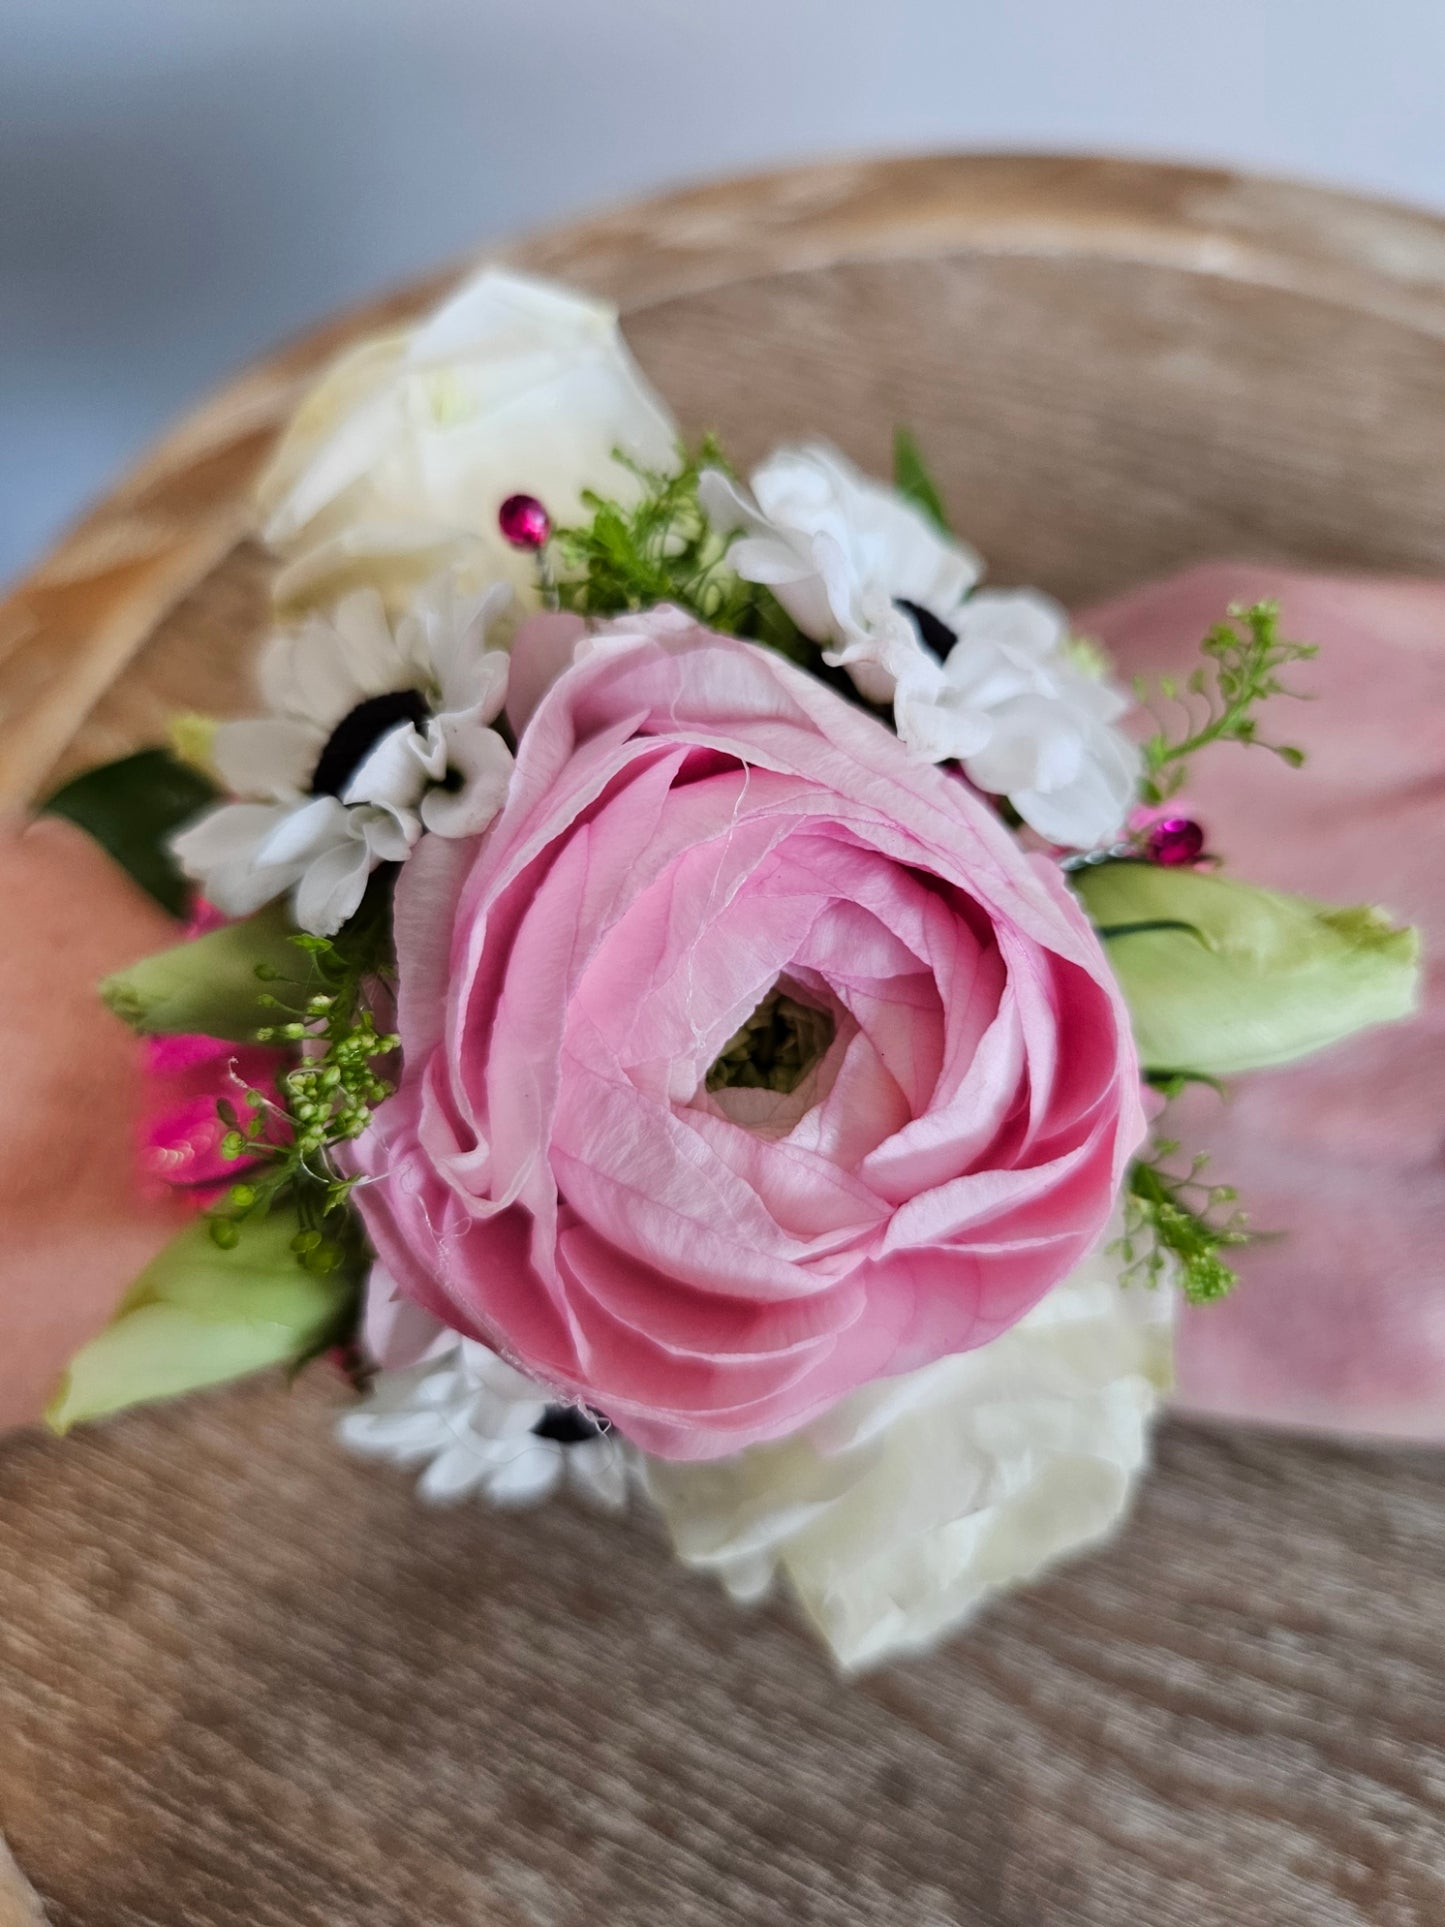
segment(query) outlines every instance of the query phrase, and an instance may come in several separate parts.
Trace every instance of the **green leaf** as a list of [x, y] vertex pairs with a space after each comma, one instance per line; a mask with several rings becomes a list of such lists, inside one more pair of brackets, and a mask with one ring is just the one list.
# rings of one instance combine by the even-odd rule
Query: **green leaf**
[[292, 1248], [298, 1221], [293, 1213], [281, 1208], [245, 1232], [230, 1250], [217, 1246], [206, 1219], [197, 1219], [154, 1260], [133, 1286], [110, 1325], [76, 1354], [47, 1410], [46, 1421], [56, 1433], [141, 1403], [164, 1399], [299, 1359], [316, 1350], [345, 1317], [354, 1286], [344, 1275], [320, 1276], [299, 1266]]
[[1096, 925], [1109, 939], [1109, 960], [1128, 1004], [1143, 1065], [1151, 1072], [1224, 1076], [1296, 1060], [1370, 1026], [1405, 1018], [1416, 1008], [1419, 984], [1419, 936], [1370, 907], [1340, 908], [1248, 885], [1211, 872], [1121, 861], [1080, 870], [1069, 878]]
[[254, 1041], [258, 1030], [299, 1013], [321, 976], [313, 956], [299, 943], [281, 905], [270, 905], [246, 919], [150, 956], [104, 980], [99, 990], [109, 1009], [142, 1034], [202, 1034], [233, 1041]]
[[895, 429], [893, 455], [895, 487], [944, 534], [952, 533], [940, 490], [926, 464], [915, 437], [907, 427], [900, 425]]
[[55, 791], [41, 806], [42, 813], [60, 816], [89, 833], [127, 873], [165, 909], [177, 917], [185, 914], [190, 888], [169, 852], [169, 838], [217, 798], [216, 788], [203, 774], [163, 749], [150, 749], [92, 769]]

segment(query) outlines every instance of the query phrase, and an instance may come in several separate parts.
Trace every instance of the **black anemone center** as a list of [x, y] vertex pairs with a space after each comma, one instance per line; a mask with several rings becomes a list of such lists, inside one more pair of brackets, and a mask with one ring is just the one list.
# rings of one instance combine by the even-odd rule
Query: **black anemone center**
[[923, 643], [941, 660], [945, 660], [958, 639], [947, 624], [923, 606], [906, 599], [898, 599], [894, 605], [912, 620]]
[[799, 1003], [785, 992], [774, 989], [732, 1037], [707, 1074], [704, 1085], [709, 1092], [731, 1087], [760, 1088], [791, 1094], [826, 1053], [835, 1036], [835, 1023], [828, 1012]]
[[566, 1446], [584, 1443], [602, 1434], [608, 1427], [605, 1419], [581, 1406], [562, 1403], [548, 1405], [542, 1417], [532, 1428], [533, 1435]]
[[357, 770], [378, 741], [399, 724], [408, 722], [419, 728], [430, 713], [425, 697], [418, 689], [403, 689], [367, 698], [350, 711], [334, 728], [320, 755], [311, 782], [311, 794], [340, 797]]

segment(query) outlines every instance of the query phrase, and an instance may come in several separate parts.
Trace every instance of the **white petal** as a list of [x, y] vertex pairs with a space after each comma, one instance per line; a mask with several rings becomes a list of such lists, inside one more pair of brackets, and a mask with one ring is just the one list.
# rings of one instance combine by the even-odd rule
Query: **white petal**
[[920, 604], [945, 621], [982, 572], [979, 557], [964, 544], [942, 534], [922, 512], [893, 489], [861, 473], [837, 451], [821, 444], [779, 450], [751, 476], [753, 492], [762, 512], [777, 534], [828, 536], [843, 549], [859, 588], [876, 590], [890, 601], [904, 599]]
[[345, 643], [330, 622], [313, 616], [301, 628], [275, 636], [260, 660], [259, 683], [268, 707], [277, 714], [288, 716], [328, 734], [366, 693], [350, 670]]
[[[845, 667], [858, 690], [868, 701], [887, 705], [904, 682], [919, 690], [930, 687], [942, 694], [942, 675], [936, 659], [921, 641], [912, 620], [874, 593], [868, 591], [855, 597], [851, 610], [836, 625], [844, 640], [836, 649], [824, 651], [824, 659], [830, 666]], [[836, 607], [841, 605], [844, 593], [830, 564], [825, 566], [824, 581]]]
[[367, 805], [355, 805], [349, 812], [352, 833], [360, 837], [375, 862], [403, 862], [420, 836], [420, 821], [412, 812], [387, 805]]
[[1056, 699], [1030, 696], [1017, 698], [993, 710], [990, 738], [981, 751], [968, 757], [965, 767], [971, 781], [987, 793], [1011, 796], [1022, 789], [1052, 790], [1075, 781], [1085, 762], [1085, 721]]
[[364, 841], [349, 839], [312, 859], [297, 886], [294, 901], [295, 918], [301, 929], [317, 936], [333, 936], [359, 907], [374, 860]]
[[489, 1347], [477, 1341], [462, 1340], [460, 1351], [462, 1369], [468, 1383], [474, 1388], [483, 1388], [493, 1400], [528, 1407], [527, 1429], [542, 1419], [549, 1401], [547, 1392], [537, 1381], [521, 1371]]
[[455, 1503], [480, 1488], [489, 1488], [496, 1471], [491, 1451], [466, 1438], [451, 1446], [432, 1460], [418, 1481], [418, 1494], [427, 1501], [440, 1504]]
[[372, 1264], [366, 1287], [361, 1341], [367, 1358], [381, 1368], [380, 1381], [397, 1376], [400, 1370], [457, 1347], [456, 1335], [431, 1314], [401, 1293], [390, 1273], [378, 1260]]
[[629, 1485], [628, 1464], [624, 1449], [612, 1436], [601, 1436], [565, 1448], [564, 1470], [569, 1482], [592, 1502], [607, 1510], [620, 1510], [626, 1503]]
[[273, 605], [279, 609], [303, 610], [331, 604], [358, 586], [375, 586], [389, 604], [403, 610], [415, 584], [435, 575], [442, 568], [486, 571], [488, 562], [485, 547], [476, 538], [449, 528], [400, 522], [366, 521], [352, 525], [304, 550], [278, 570], [271, 584]]
[[897, 731], [901, 740], [928, 761], [939, 762], [973, 756], [988, 744], [993, 728], [987, 712], [960, 698], [945, 682], [931, 690], [917, 678], [900, 683], [894, 701]]
[[742, 1591], [758, 1592], [775, 1567], [787, 1574], [801, 1602], [842, 1664], [853, 1668], [926, 1647], [965, 1621], [994, 1591], [1029, 1579], [1045, 1565], [1108, 1534], [1122, 1516], [1147, 1458], [1150, 1423], [1169, 1376], [1172, 1293], [1119, 1284], [1117, 1260], [1105, 1248], [1000, 1340], [901, 1378], [865, 1388], [791, 1438], [703, 1466], [648, 1460], [647, 1479], [687, 1563], [709, 1566]]
[[185, 873], [200, 885], [203, 895], [227, 916], [246, 916], [285, 891], [295, 879], [292, 871], [262, 868], [258, 863], [258, 852], [292, 813], [286, 805], [240, 803], [221, 806], [173, 839], [170, 847]]
[[404, 1465], [418, 1464], [433, 1458], [451, 1442], [435, 1412], [419, 1412], [407, 1406], [388, 1411], [377, 1399], [367, 1408], [345, 1414], [338, 1422], [338, 1434], [344, 1444], [361, 1453]]
[[341, 799], [345, 805], [370, 804], [401, 810], [413, 809], [426, 791], [429, 779], [426, 743], [411, 721], [400, 722], [375, 743], [348, 780]]
[[1028, 656], [1043, 658], [1061, 649], [1069, 633], [1068, 615], [1056, 600], [1034, 589], [1004, 591], [984, 590], [972, 594], [951, 617], [951, 625], [962, 643], [1014, 650]]
[[982, 640], [959, 641], [950, 651], [944, 666], [945, 677], [956, 698], [983, 710], [992, 710], [1017, 698], [1030, 695], [1054, 695], [1059, 679], [1034, 660]]
[[500, 712], [506, 698], [510, 659], [505, 649], [488, 647], [488, 636], [515, 599], [508, 583], [492, 583], [479, 594], [463, 590], [455, 571], [449, 571], [423, 586], [398, 625], [397, 637], [421, 685], [440, 693], [436, 708], [445, 711], [485, 708], [488, 722]]
[[741, 530], [756, 530], [766, 526], [765, 519], [752, 499], [731, 476], [716, 468], [708, 468], [700, 474], [698, 484], [698, 500], [703, 513], [711, 526], [720, 534], [729, 535]]
[[282, 814], [273, 830], [256, 852], [255, 861], [262, 866], [281, 866], [309, 863], [318, 856], [351, 839], [348, 812], [338, 798], [320, 795]]
[[813, 555], [813, 543], [797, 543], [772, 534], [739, 537], [728, 551], [728, 562], [745, 580], [774, 588], [797, 583], [820, 573]]
[[258, 848], [291, 813], [287, 805], [259, 803], [229, 803], [209, 811], [171, 840], [171, 851], [189, 874], [199, 877], [215, 865], [252, 860]]
[[513, 757], [496, 731], [483, 724], [479, 714], [470, 717], [440, 717], [434, 724], [445, 753], [445, 768], [460, 777], [460, 786], [454, 789], [435, 787], [428, 792], [421, 805], [421, 818], [427, 829], [446, 837], [476, 836], [489, 825], [504, 804], [514, 768]]
[[338, 604], [330, 621], [340, 642], [346, 672], [363, 698], [411, 686], [410, 666], [393, 632], [382, 598], [374, 589], [367, 587], [350, 592]]
[[444, 673], [441, 683], [443, 710], [448, 713], [475, 711], [484, 722], [490, 723], [500, 714], [505, 705], [510, 677], [511, 659], [506, 650], [484, 649], [473, 655], [469, 661], [455, 664]]
[[395, 333], [371, 337], [338, 358], [305, 397], [256, 491], [266, 542], [278, 550], [295, 541], [300, 531], [342, 493], [364, 479], [395, 430], [397, 402], [393, 384], [405, 354], [405, 335]]
[[1109, 725], [1099, 725], [1085, 740], [1085, 754], [1080, 770], [1072, 781], [1048, 790], [1021, 789], [1009, 797], [1027, 823], [1051, 841], [1065, 847], [1086, 849], [1111, 842], [1118, 834], [1137, 798], [1142, 765], [1138, 748]]
[[552, 1441], [534, 1437], [529, 1437], [501, 1449], [498, 1463], [489, 1478], [488, 1493], [494, 1503], [505, 1506], [528, 1506], [548, 1496], [560, 1482], [563, 1470], [562, 1459], [565, 1448]]
[[292, 800], [306, 793], [326, 738], [323, 729], [286, 717], [229, 721], [216, 727], [210, 754], [212, 763], [226, 789], [240, 796], [270, 796], [280, 800]]

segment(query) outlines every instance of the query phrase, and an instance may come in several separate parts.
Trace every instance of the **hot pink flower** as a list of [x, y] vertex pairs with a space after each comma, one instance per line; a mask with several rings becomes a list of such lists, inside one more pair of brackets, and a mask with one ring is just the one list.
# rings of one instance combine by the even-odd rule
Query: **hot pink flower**
[[221, 1147], [228, 1131], [217, 1106], [224, 1099], [242, 1116], [248, 1091], [259, 1090], [274, 1098], [276, 1082], [287, 1061], [285, 1052], [265, 1046], [229, 1043], [204, 1036], [181, 1035], [141, 1039], [140, 1047], [145, 1093], [140, 1149], [141, 1178], [146, 1184], [185, 1192], [199, 1210], [207, 1206], [243, 1177], [248, 1165], [225, 1157]]
[[[524, 732], [508, 804], [486, 836], [466, 845], [428, 838], [401, 875], [395, 906], [405, 1078], [356, 1148], [359, 1205], [384, 1267], [403, 1295], [611, 1417], [625, 1435], [664, 1457], [712, 1457], [791, 1431], [858, 1385], [989, 1341], [1017, 1321], [1101, 1236], [1142, 1124], [1129, 1026], [1098, 944], [1053, 866], [1026, 855], [962, 782], [914, 759], [887, 729], [778, 657], [663, 612], [604, 630], [545, 694]], [[751, 1046], [736, 1035], [761, 1005], [772, 1018]], [[518, 640], [518, 688], [530, 685], [526, 630]], [[726, 1051], [744, 1081], [708, 1075]], [[765, 1087], [769, 1049], [790, 1068]]]
[[[204, 1035], [147, 1036], [138, 1042], [143, 1088], [138, 1154], [141, 1182], [148, 1195], [179, 1194], [203, 1210], [243, 1177], [247, 1164], [224, 1157], [222, 1146], [228, 1131], [217, 1106], [224, 1099], [242, 1115], [249, 1090], [260, 1090], [273, 1097], [289, 1054], [269, 1045], [231, 1043]], [[202, 898], [198, 900], [183, 935], [195, 939], [223, 926], [228, 919]]]

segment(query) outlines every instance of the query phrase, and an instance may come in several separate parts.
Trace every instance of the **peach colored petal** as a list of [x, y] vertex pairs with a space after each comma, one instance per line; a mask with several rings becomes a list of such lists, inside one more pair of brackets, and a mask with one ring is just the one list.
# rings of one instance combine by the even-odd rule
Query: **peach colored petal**
[[0, 1428], [37, 1418], [69, 1356], [105, 1322], [131, 1281], [188, 1216], [183, 1206], [144, 1196], [135, 1172], [135, 1137], [140, 1090], [138, 1051], [131, 1035], [100, 1005], [95, 986], [104, 975], [175, 939], [176, 928], [81, 831], [59, 821], [0, 826], [0, 901], [5, 904], [6, 934], [0, 949], [0, 1146]]

